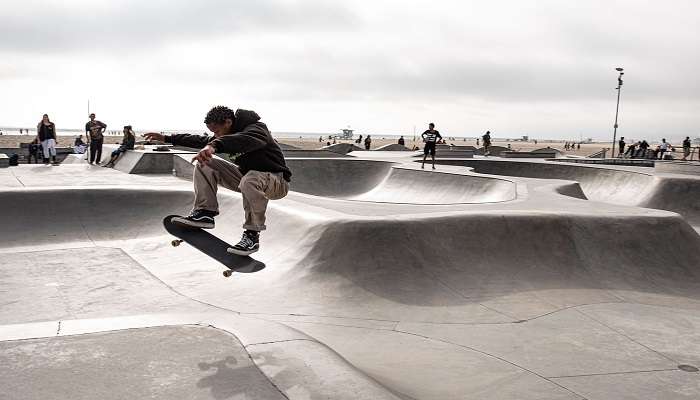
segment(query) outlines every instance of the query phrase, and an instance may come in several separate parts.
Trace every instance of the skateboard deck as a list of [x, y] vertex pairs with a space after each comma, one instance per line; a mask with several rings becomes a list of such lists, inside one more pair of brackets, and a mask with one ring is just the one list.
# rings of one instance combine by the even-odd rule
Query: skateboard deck
[[228, 253], [226, 249], [233, 246], [215, 236], [203, 229], [199, 228], [188, 227], [171, 222], [171, 218], [177, 215], [168, 215], [163, 220], [163, 224], [167, 232], [179, 238], [170, 242], [174, 247], [178, 246], [183, 242], [188, 244], [217, 261], [229, 269], [223, 271], [224, 277], [230, 277], [233, 272], [250, 273], [259, 271], [265, 268], [265, 264], [256, 260], [249, 256], [244, 256]]

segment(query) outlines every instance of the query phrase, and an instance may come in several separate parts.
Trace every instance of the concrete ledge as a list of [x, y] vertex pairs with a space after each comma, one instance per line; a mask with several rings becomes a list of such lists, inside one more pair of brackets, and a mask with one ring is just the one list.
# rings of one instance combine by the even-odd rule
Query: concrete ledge
[[285, 158], [306, 158], [310, 157], [317, 158], [321, 157], [324, 158], [347, 157], [347, 155], [335, 153], [336, 152], [325, 150], [298, 150], [295, 149], [291, 150], [282, 150]]
[[655, 172], [676, 174], [693, 175], [700, 176], [700, 162], [686, 161], [659, 161], [654, 164]]
[[[436, 158], [473, 158], [476, 151], [470, 150], [453, 150], [447, 149], [443, 150], [439, 149], [436, 149]], [[421, 153], [415, 155], [414, 157], [418, 157], [422, 158], [424, 154], [423, 154], [421, 149]]]
[[529, 152], [507, 151], [502, 151], [500, 154], [501, 157], [508, 158], [555, 158], [557, 154], [555, 151], [549, 152]]
[[[128, 174], [162, 174], [171, 173], [174, 168], [174, 156], [178, 154], [193, 154], [192, 152], [184, 150], [171, 149], [171, 151], [156, 151], [150, 147], [143, 150], [130, 150], [122, 154], [115, 165], [115, 169]], [[119, 147], [118, 145], [104, 145], [101, 161], [103, 163], [107, 162], [111, 157], [111, 153]]]
[[604, 159], [592, 158], [554, 158], [546, 160], [548, 161], [565, 162], [570, 163], [591, 164], [614, 165], [636, 166], [645, 167], [654, 167], [655, 162], [654, 160], [640, 159], [607, 158]]

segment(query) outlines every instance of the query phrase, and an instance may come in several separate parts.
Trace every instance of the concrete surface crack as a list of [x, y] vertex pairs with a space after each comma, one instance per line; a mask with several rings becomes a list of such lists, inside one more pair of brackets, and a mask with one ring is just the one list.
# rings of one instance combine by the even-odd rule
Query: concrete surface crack
[[508, 364], [516, 368], [529, 373], [542, 379], [558, 387], [579, 397], [583, 400], [587, 399], [580, 394], [544, 376], [506, 359], [490, 353], [469, 346], [463, 345], [446, 340], [434, 338], [411, 332], [399, 330], [394, 331], [396, 332], [422, 338], [426, 340], [440, 342], [446, 344], [451, 345], [475, 352], [498, 360]]
[[288, 339], [276, 341], [261, 342], [257, 343], [253, 343], [243, 346], [247, 349], [249, 347], [253, 346], [270, 344], [281, 343], [297, 341], [307, 341], [315, 343], [319, 343], [317, 341], [309, 339], [301, 338], [297, 338], [295, 339]]
[[553, 376], [548, 376], [547, 379], [571, 378], [582, 377], [603, 376], [620, 375], [624, 375], [642, 373], [661, 372], [678, 371], [678, 368], [670, 368], [666, 369], [656, 369], [646, 370], [626, 371], [605, 373], [601, 373], [583, 374], [575, 375]]
[[576, 311], [585, 317], [601, 325], [623, 337], [632, 342], [656, 354], [661, 357], [666, 359], [672, 362], [676, 365], [680, 363], [679, 361], [672, 358], [632, 338], [626, 334], [606, 324], [578, 309]]

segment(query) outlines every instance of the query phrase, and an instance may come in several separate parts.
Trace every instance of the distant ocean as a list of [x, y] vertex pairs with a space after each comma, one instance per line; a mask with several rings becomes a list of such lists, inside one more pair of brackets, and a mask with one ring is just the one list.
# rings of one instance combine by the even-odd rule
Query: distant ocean
[[[278, 132], [272, 131], [273, 137], [284, 138], [317, 138], [321, 136], [327, 139], [329, 135], [334, 136], [339, 135], [339, 132], [329, 132], [323, 133], [317, 132], [313, 133], [305, 132]], [[184, 133], [201, 135], [207, 133], [203, 130], [163, 130], [151, 129], [149, 130], [136, 130], [136, 134], [142, 134], [146, 132], [161, 132], [167, 134], [177, 134]], [[76, 136], [86, 133], [80, 129], [57, 129], [58, 136]], [[19, 128], [13, 127], [0, 127], [0, 131], [4, 135], [20, 135]], [[402, 134], [392, 134], [370, 133], [369, 134], [377, 138], [399, 138]], [[34, 135], [36, 131], [35, 128], [22, 128], [23, 132], [22, 135]], [[122, 130], [108, 130], [106, 135], [113, 135], [117, 136], [122, 135]], [[357, 138], [360, 134], [364, 137], [368, 134], [361, 132], [356, 132], [354, 137]], [[404, 137], [412, 137], [412, 134], [404, 134]], [[29, 129], [28, 133], [25, 131]], [[208, 134], [211, 135], [210, 131]]]

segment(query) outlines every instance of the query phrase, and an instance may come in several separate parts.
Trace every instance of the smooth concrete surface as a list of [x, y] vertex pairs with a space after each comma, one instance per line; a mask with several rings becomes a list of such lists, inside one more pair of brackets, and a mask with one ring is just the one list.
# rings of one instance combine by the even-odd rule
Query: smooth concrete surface
[[[252, 361], [249, 365], [288, 398], [513, 399], [692, 399], [700, 397], [699, 363], [700, 239], [696, 204], [698, 177], [652, 173], [646, 168], [585, 166], [548, 162], [496, 161], [495, 157], [445, 161], [435, 172], [419, 170], [412, 152], [355, 152], [345, 160], [290, 159], [295, 188], [284, 200], [270, 202], [267, 224], [256, 258], [267, 265], [261, 272], [221, 277], [222, 267], [188, 245], [172, 248], [159, 220], [165, 215], [189, 210], [192, 182], [170, 175], [136, 175], [82, 165], [24, 166], [0, 171], [0, 219], [11, 228], [0, 232], [0, 346], [19, 349], [0, 374], [36, 385], [18, 393], [32, 394], [55, 385], [62, 370], [22, 368], [21, 356], [59, 357], [48, 349], [30, 353], [29, 341], [40, 348], [54, 338], [56, 351], [70, 347], [57, 362], [74, 365], [78, 382], [110, 367], [80, 370], [88, 354], [97, 359], [115, 344], [104, 337], [120, 337], [123, 344], [152, 331], [175, 343], [188, 343], [198, 330], [230, 351], [239, 343]], [[231, 242], [239, 239], [243, 204], [239, 194], [221, 189], [215, 235]], [[208, 398], [218, 384], [197, 388], [203, 370], [191, 368], [195, 351], [183, 351], [180, 360], [167, 368], [191, 367], [174, 398]], [[424, 199], [453, 197], [498, 192], [503, 201], [427, 203]], [[136, 369], [174, 355], [152, 346], [139, 353]], [[228, 391], [243, 384], [234, 366], [222, 365], [231, 378], [216, 398], [236, 398]], [[183, 155], [173, 158], [177, 175], [186, 177], [192, 167]], [[226, 361], [226, 351], [212, 351], [221, 357], [198, 357], [197, 362]], [[134, 387], [146, 388], [143, 378], [123, 373], [118, 379], [134, 380]], [[392, 201], [357, 201], [367, 195]], [[270, 390], [261, 379], [251, 390]]]
[[664, 173], [681, 174], [700, 176], [700, 162], [696, 161], [656, 161], [654, 165], [656, 172]]
[[508, 151], [501, 151], [499, 156], [506, 158], [554, 158], [561, 153], [552, 151], [532, 151], [528, 152]]

